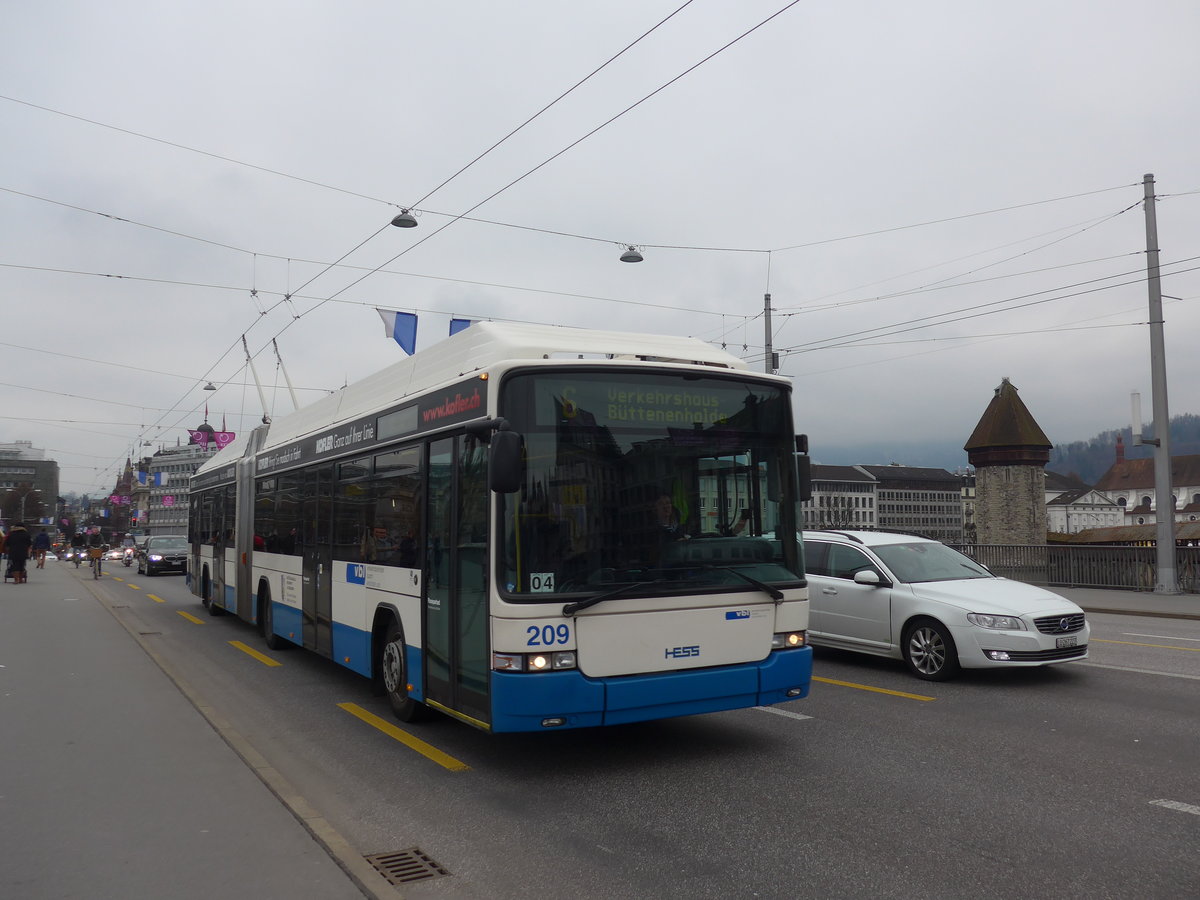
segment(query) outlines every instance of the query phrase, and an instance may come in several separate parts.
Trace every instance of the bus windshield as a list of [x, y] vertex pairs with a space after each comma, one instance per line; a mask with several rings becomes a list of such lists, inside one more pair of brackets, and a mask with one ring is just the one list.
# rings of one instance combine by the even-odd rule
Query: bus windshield
[[543, 370], [509, 375], [501, 389], [500, 412], [524, 438], [526, 461], [524, 485], [518, 493], [502, 496], [498, 539], [500, 590], [507, 599], [526, 601], [609, 591], [626, 584], [643, 584], [645, 592], [747, 589], [757, 584], [777, 594], [775, 587], [803, 584], [803, 560], [796, 534], [796, 477], [790, 395], [785, 387], [745, 377], [583, 369]]

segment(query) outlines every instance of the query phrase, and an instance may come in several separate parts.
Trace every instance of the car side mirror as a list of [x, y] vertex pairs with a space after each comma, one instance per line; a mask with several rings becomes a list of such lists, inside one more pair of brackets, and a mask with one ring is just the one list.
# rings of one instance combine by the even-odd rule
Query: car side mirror
[[881, 587], [886, 586], [890, 586], [890, 583], [880, 577], [879, 573], [870, 569], [865, 569], [856, 572], [853, 578], [854, 583], [863, 585]]

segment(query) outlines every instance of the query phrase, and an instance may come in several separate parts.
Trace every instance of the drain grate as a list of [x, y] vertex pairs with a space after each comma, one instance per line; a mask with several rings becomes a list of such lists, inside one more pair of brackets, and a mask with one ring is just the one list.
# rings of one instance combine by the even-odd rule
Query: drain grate
[[451, 874], [446, 869], [417, 847], [395, 852], [369, 855], [364, 858], [393, 885], [400, 885]]

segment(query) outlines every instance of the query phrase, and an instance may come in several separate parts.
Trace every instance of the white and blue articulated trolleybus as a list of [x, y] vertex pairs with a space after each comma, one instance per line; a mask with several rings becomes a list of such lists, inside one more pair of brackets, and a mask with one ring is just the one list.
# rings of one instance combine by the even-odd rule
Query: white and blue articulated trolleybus
[[695, 339], [479, 322], [441, 343], [235, 440], [196, 472], [190, 492], [190, 586], [213, 615], [229, 612], [258, 627], [270, 649], [301, 646], [372, 679], [403, 721], [417, 720], [434, 709], [494, 733], [596, 726], [780, 703], [807, 696], [811, 677], [807, 597], [798, 509], [808, 487], [807, 446], [794, 431], [789, 381], [751, 371], [743, 361]]

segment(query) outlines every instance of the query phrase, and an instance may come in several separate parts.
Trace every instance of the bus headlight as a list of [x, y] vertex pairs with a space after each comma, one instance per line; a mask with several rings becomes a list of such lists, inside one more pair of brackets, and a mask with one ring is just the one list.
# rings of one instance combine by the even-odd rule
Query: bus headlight
[[577, 668], [576, 651], [555, 651], [550, 653], [527, 654], [494, 652], [492, 666], [493, 670], [503, 672], [536, 672], [571, 669]]
[[778, 633], [773, 635], [772, 640], [772, 648], [773, 650], [805, 647], [806, 643], [806, 632], [802, 631], [796, 632]]
[[524, 655], [494, 652], [492, 667], [494, 671], [511, 672], [519, 672], [524, 671]]

